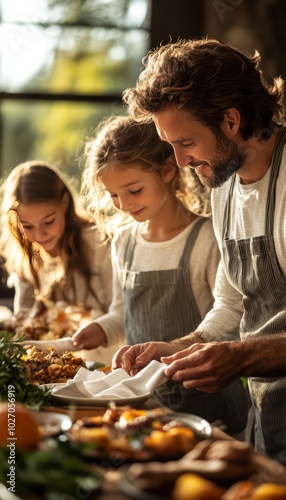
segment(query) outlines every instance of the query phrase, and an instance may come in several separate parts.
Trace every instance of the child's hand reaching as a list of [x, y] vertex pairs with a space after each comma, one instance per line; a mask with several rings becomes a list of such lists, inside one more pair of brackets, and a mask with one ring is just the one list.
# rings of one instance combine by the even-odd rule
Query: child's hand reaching
[[75, 350], [87, 349], [88, 350], [102, 346], [106, 346], [107, 342], [107, 338], [105, 333], [101, 327], [96, 323], [93, 322], [83, 327], [79, 328], [72, 338], [73, 345]]

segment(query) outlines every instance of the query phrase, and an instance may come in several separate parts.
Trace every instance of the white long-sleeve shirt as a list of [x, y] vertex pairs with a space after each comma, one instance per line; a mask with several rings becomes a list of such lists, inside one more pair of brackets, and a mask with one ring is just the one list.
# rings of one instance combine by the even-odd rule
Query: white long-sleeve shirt
[[[270, 172], [269, 168], [263, 178], [253, 184], [245, 185], [240, 184], [238, 174], [235, 183], [230, 210], [229, 238], [239, 240], [265, 235], [265, 214]], [[242, 314], [242, 294], [230, 285], [224, 271], [223, 261], [221, 261], [217, 275], [215, 290], [215, 301], [213, 309], [208, 313], [197, 329], [202, 335], [206, 342], [220, 340], [233, 340], [233, 330], [239, 327]], [[286, 276], [286, 186], [286, 149], [284, 148], [280, 169], [276, 185], [276, 197], [274, 221], [274, 240], [278, 261], [282, 271]], [[231, 180], [228, 180], [223, 186], [212, 190], [212, 205], [214, 229], [220, 250], [222, 246], [222, 229], [224, 210], [229, 191]]]
[[[109, 243], [102, 242], [98, 233], [93, 226], [86, 226], [82, 232], [83, 243], [87, 253], [91, 279], [91, 288], [95, 290], [100, 302], [105, 306], [105, 310], [109, 307], [112, 297], [112, 269]], [[19, 310], [32, 307], [35, 300], [34, 293], [35, 286], [27, 271], [26, 276], [22, 279], [14, 273], [12, 284], [15, 286], [14, 312], [17, 313]], [[100, 315], [104, 312], [92, 293], [88, 288], [86, 281], [77, 268], [72, 271], [74, 281], [76, 288], [76, 301], [83, 304], [87, 307], [92, 308], [96, 314]], [[49, 276], [56, 272], [57, 266], [57, 258], [50, 257], [45, 262], [39, 271], [40, 289], [40, 294], [44, 290], [46, 281], [48, 283]], [[73, 288], [65, 290], [66, 302], [72, 304], [76, 303]], [[63, 296], [55, 296], [55, 300], [63, 300]]]
[[[73, 278], [76, 288], [76, 300], [93, 309], [93, 317], [100, 317], [108, 308], [112, 299], [112, 269], [109, 243], [102, 243], [101, 237], [93, 226], [88, 226], [83, 229], [82, 238], [87, 253], [91, 276], [91, 286], [96, 292], [101, 304], [98, 303], [92, 293], [87, 287], [86, 281], [76, 268], [73, 272]], [[27, 279], [21, 279], [14, 273], [13, 285], [15, 286], [14, 310], [16, 314], [19, 310], [32, 307], [35, 299], [34, 294], [34, 285], [27, 274]], [[105, 363], [110, 363], [112, 358], [115, 353], [124, 343], [124, 334], [120, 334], [119, 336], [115, 336], [111, 346], [105, 347], [100, 347], [90, 350], [83, 350], [77, 351], [77, 355], [89, 360]], [[57, 259], [50, 257], [40, 271], [40, 281], [44, 287], [44, 283], [48, 280], [49, 274], [54, 272], [54, 268], [57, 264]], [[65, 290], [65, 302], [71, 304], [75, 304], [75, 299], [73, 289]], [[56, 297], [55, 300], [62, 300], [62, 296]], [[101, 308], [102, 303], [105, 309]]]

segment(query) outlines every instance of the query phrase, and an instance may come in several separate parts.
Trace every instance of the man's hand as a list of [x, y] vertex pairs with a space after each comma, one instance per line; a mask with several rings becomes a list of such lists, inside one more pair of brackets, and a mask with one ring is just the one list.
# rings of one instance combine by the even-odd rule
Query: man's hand
[[172, 378], [172, 380], [183, 383], [185, 389], [197, 389], [209, 393], [216, 392], [222, 389], [241, 374], [239, 370], [239, 357], [237, 351], [241, 342], [211, 342], [213, 343], [195, 344], [168, 357], [164, 356], [160, 358], [162, 362], [169, 365], [165, 372], [166, 376]]
[[112, 362], [112, 369], [123, 368], [128, 374], [134, 375], [147, 365], [148, 365], [151, 360], [159, 360], [163, 356], [169, 356], [177, 351], [178, 346], [170, 344], [166, 342], [145, 342], [147, 343], [138, 344], [131, 346], [124, 346], [120, 348], [114, 356]]

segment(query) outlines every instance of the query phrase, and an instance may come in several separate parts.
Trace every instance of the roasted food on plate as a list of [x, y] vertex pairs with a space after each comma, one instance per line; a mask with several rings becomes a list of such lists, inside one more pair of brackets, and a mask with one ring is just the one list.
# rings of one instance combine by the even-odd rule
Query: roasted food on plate
[[54, 348], [49, 348], [45, 351], [34, 346], [26, 346], [26, 352], [21, 358], [27, 371], [30, 382], [41, 384], [64, 383], [69, 379], [73, 379], [80, 367], [86, 368], [86, 364], [84, 360], [70, 351], [66, 351], [60, 356]]
[[159, 462], [137, 463], [128, 466], [120, 484], [122, 491], [136, 498], [143, 497], [145, 492], [148, 499], [152, 494], [152, 500], [245, 500], [279, 500], [286, 499], [286, 468], [281, 464], [258, 453], [246, 442], [240, 442], [232, 439], [218, 440], [207, 440], [197, 443], [192, 450], [180, 459], [163, 464]]
[[16, 338], [24, 334], [26, 339], [35, 340], [53, 340], [62, 338], [72, 336], [83, 323], [92, 322], [95, 318], [95, 313], [92, 309], [88, 309], [83, 305], [68, 305], [63, 302], [55, 302], [45, 299], [35, 301], [33, 308], [13, 316], [5, 323], [5, 328], [14, 332]]
[[110, 406], [102, 416], [87, 417], [77, 420], [72, 427], [70, 434], [72, 438], [81, 442], [89, 443], [92, 455], [100, 457], [112, 457], [127, 460], [137, 460], [142, 461], [152, 459], [166, 460], [180, 457], [192, 449], [204, 436], [198, 432], [191, 417], [185, 414], [178, 414], [170, 412], [162, 407], [151, 410], [135, 409], [129, 406], [115, 407]]

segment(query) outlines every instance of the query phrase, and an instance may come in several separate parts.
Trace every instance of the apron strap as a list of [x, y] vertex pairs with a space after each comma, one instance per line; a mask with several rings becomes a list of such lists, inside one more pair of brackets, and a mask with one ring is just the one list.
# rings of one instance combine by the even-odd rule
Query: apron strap
[[194, 223], [189, 235], [188, 236], [181, 258], [180, 257], [179, 267], [185, 268], [189, 268], [190, 255], [198, 236], [200, 230], [203, 225], [208, 219], [207, 217], [199, 217]]
[[[275, 211], [276, 191], [276, 184], [277, 178], [279, 174], [280, 165], [286, 140], [286, 127], [280, 125], [280, 128], [276, 142], [271, 166], [271, 170], [269, 183], [269, 187], [266, 206], [265, 229], [265, 234], [273, 234], [274, 215]], [[231, 181], [229, 193], [227, 201], [225, 207], [223, 219], [223, 226], [222, 235], [224, 240], [227, 239], [227, 233], [229, 225], [230, 215], [230, 209], [231, 201], [234, 189], [235, 181], [238, 174], [233, 174]]]
[[227, 233], [229, 225], [230, 215], [230, 209], [231, 201], [234, 189], [235, 182], [236, 178], [236, 174], [233, 174], [232, 176], [228, 197], [225, 206], [223, 218], [223, 222], [222, 233], [223, 240], [227, 239]]
[[278, 135], [273, 156], [272, 165], [269, 183], [269, 188], [266, 207], [266, 215], [265, 226], [266, 234], [273, 234], [274, 216], [275, 212], [276, 192], [276, 183], [280, 168], [281, 161], [286, 140], [286, 127], [281, 127]]
[[139, 228], [139, 222], [138, 224], [133, 226], [128, 238], [125, 250], [124, 261], [124, 270], [128, 270], [131, 268], [136, 240], [136, 235]]

